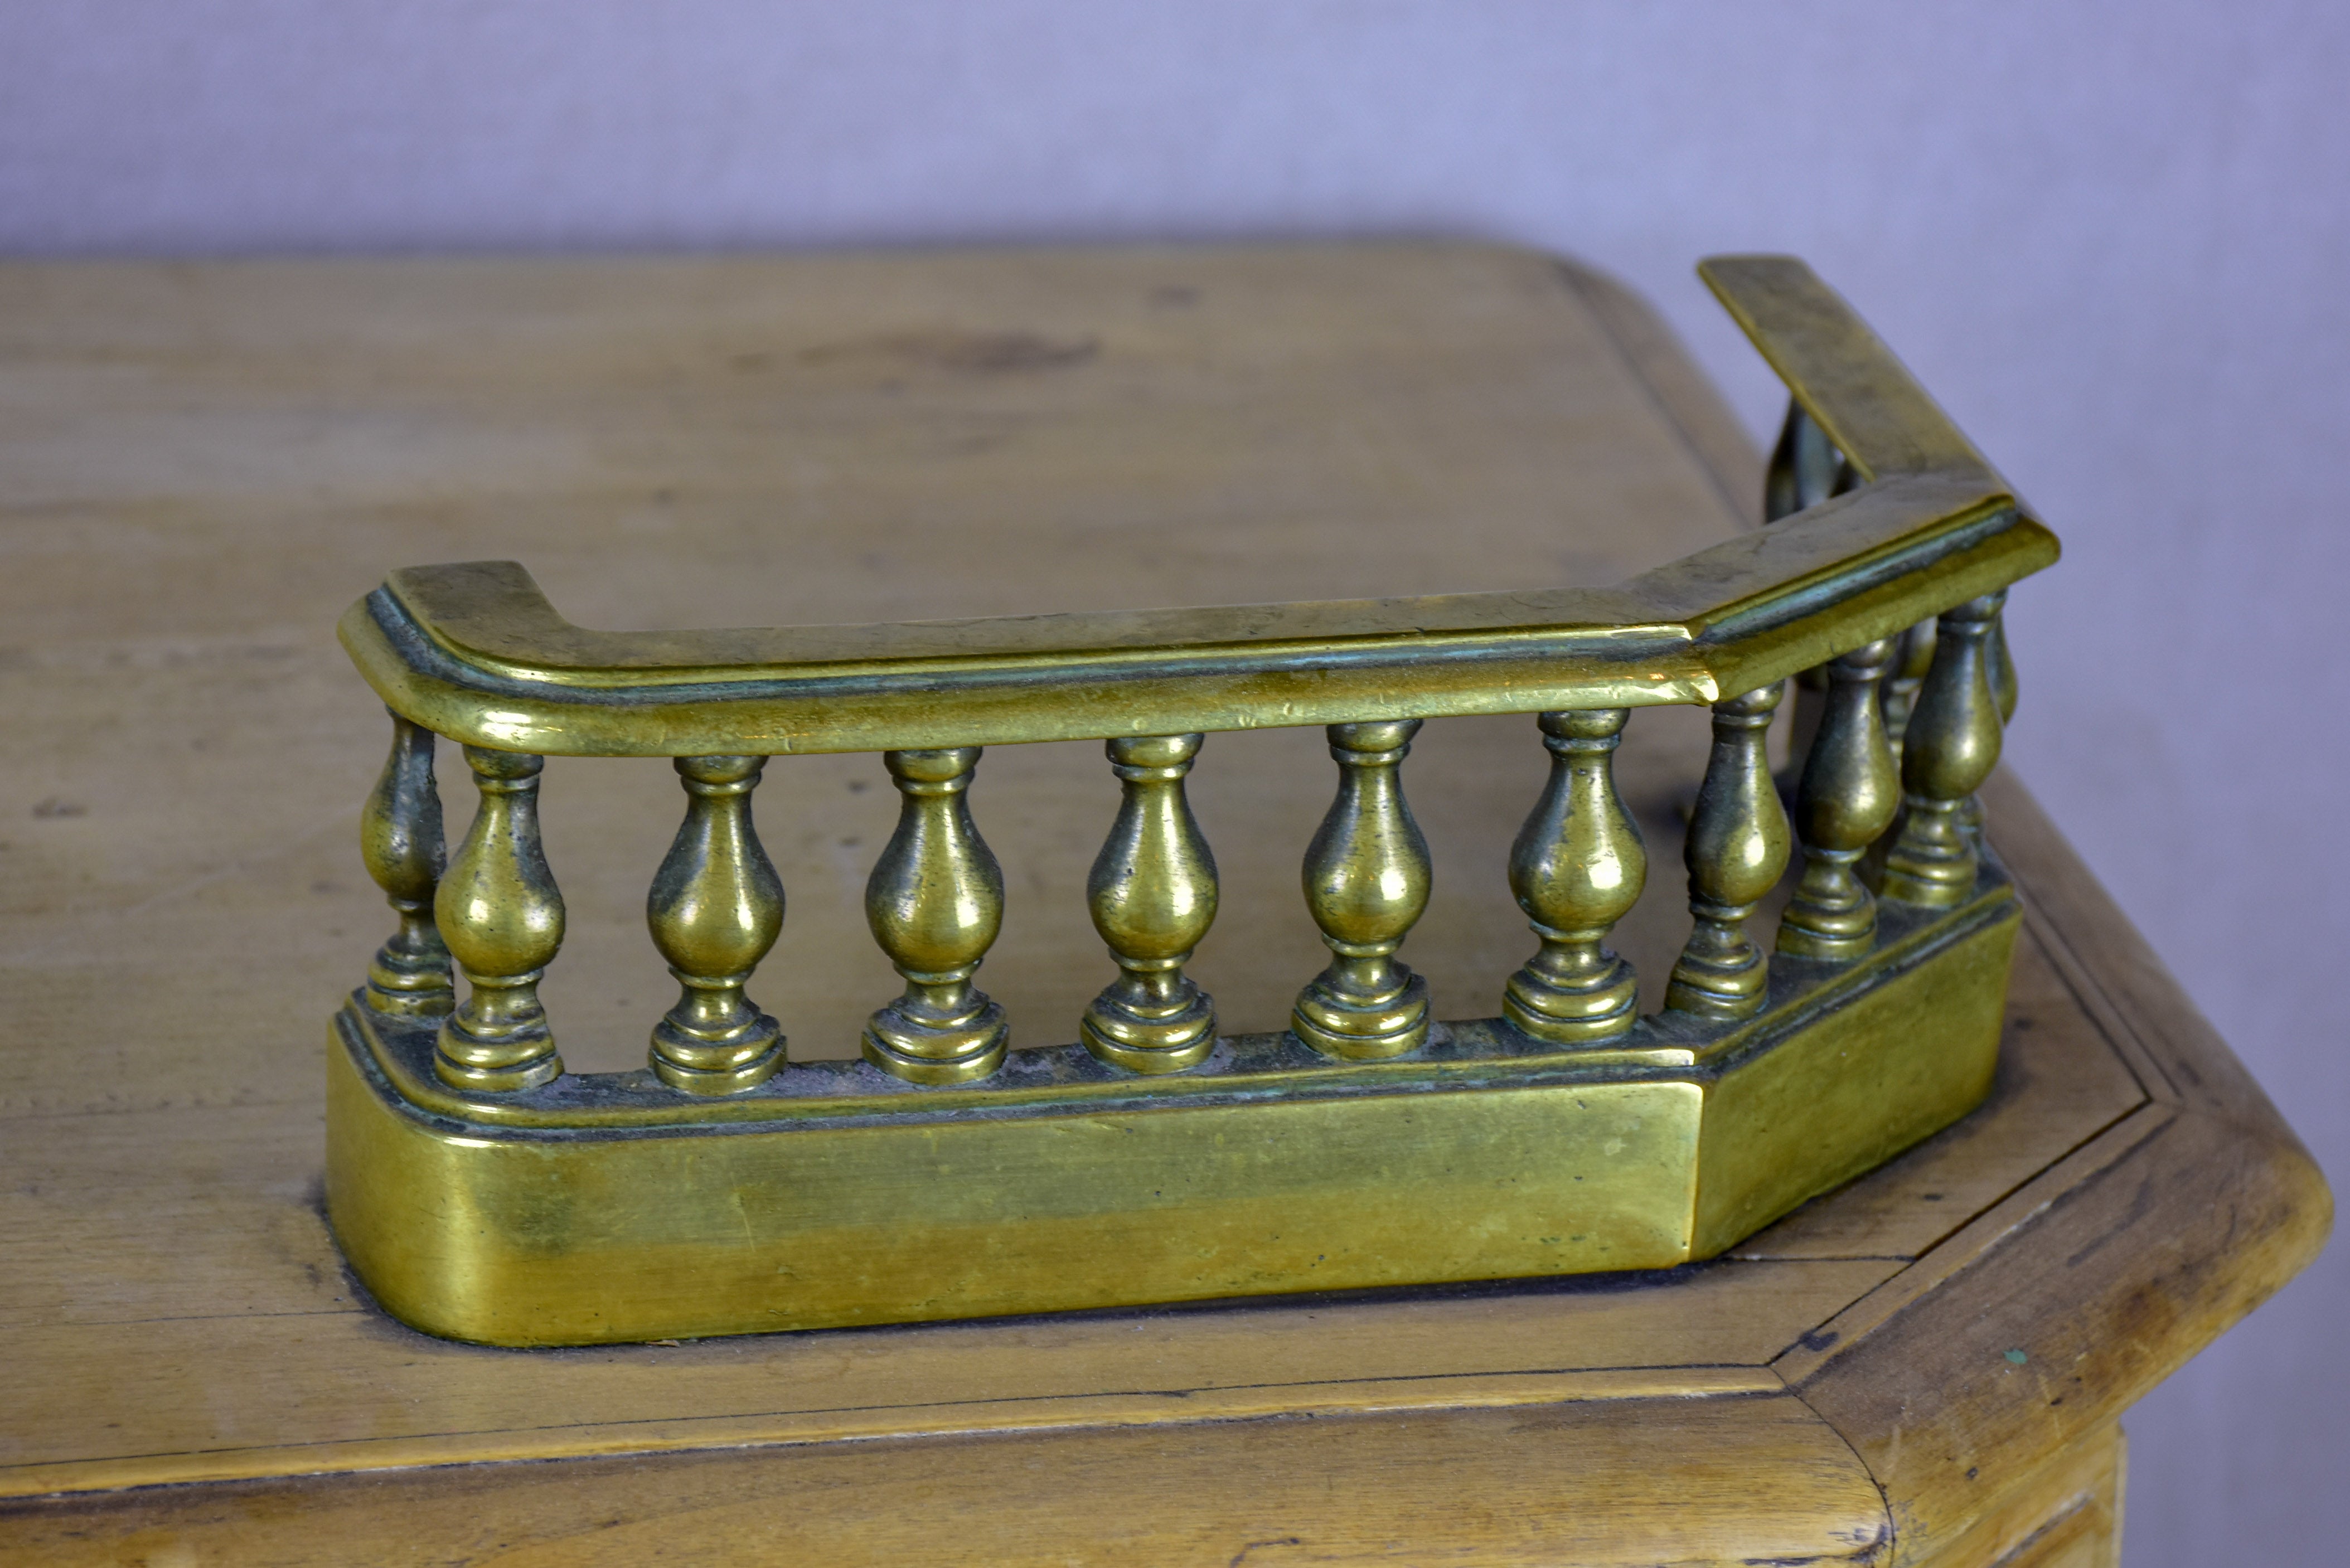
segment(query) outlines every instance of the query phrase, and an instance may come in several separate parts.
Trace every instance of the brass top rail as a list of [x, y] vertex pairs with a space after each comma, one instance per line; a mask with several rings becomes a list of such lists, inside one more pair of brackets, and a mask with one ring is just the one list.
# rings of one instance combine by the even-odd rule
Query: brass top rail
[[1759, 255], [1708, 260], [1700, 273], [1862, 482], [1857, 489], [1612, 587], [823, 627], [607, 633], [566, 622], [517, 563], [477, 562], [401, 569], [345, 615], [338, 634], [365, 678], [396, 713], [457, 742], [541, 755], [691, 756], [898, 750], [1183, 733], [1453, 715], [1712, 702], [1810, 668], [2054, 564], [2059, 546], [1863, 321], [1799, 259]]

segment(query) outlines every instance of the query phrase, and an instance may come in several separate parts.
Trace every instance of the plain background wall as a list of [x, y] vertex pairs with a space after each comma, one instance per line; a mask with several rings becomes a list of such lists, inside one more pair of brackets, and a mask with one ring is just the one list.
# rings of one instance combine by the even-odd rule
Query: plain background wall
[[[0, 9], [0, 250], [26, 255], [774, 246], [977, 239], [1444, 232], [1568, 250], [1622, 276], [1663, 306], [1760, 436], [1777, 421], [1775, 386], [1690, 275], [1699, 254], [1738, 248], [1797, 251], [1851, 297], [2066, 539], [2064, 566], [2017, 592], [2008, 620], [2025, 688], [2009, 756], [2336, 1177], [2350, 1174], [2350, 1056], [2345, 1051], [2345, 649], [2340, 613], [2350, 571], [2350, 8], [2313, 4], [1568, 5], [982, 0], [792, 5], [738, 0], [16, 0]], [[2350, 1293], [2339, 1247], [2135, 1414], [2129, 1568], [2221, 1562], [2339, 1563], [2341, 1489], [2350, 1479], [2350, 1353], [2334, 1326]]]

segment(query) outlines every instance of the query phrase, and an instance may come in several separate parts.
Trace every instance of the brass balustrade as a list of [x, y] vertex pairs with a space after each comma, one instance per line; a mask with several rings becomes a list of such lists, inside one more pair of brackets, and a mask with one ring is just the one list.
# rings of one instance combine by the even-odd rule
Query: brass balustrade
[[[1787, 257], [1711, 261], [1702, 275], [1793, 390], [1758, 532], [1613, 588], [867, 627], [619, 634], [568, 626], [511, 562], [406, 569], [351, 609], [342, 640], [394, 716], [394, 744], [363, 819], [365, 860], [400, 919], [338, 1023], [331, 1052], [329, 1212], [359, 1273], [396, 1314], [435, 1332], [504, 1344], [577, 1343], [1670, 1263], [1706, 1255], [1963, 1113], [1987, 1090], [2016, 910], [1973, 806], [2015, 693], [1998, 618], [2009, 584], [2054, 561], [2057, 545], [1840, 299]], [[563, 940], [564, 903], [539, 846], [536, 803], [547, 755], [672, 756], [688, 810], [646, 906], [652, 938], [682, 992], [651, 1028], [648, 1073], [567, 1075], [536, 985]], [[785, 896], [753, 825], [752, 793], [774, 756], [878, 750], [902, 808], [865, 894], [871, 931], [906, 983], [865, 1027], [861, 1061], [798, 1061], [745, 991], [782, 927]], [[1186, 799], [1187, 778], [1217, 731], [1325, 724], [1337, 791], [1302, 861], [1305, 904], [1333, 957], [1300, 991], [1287, 1033], [1220, 1037], [1213, 1002], [1185, 969], [1218, 909], [1217, 867]], [[1102, 739], [1121, 794], [1087, 898], [1118, 974], [1076, 1020], [1013, 1020], [973, 982], [1003, 918], [1004, 884], [970, 794], [986, 745]], [[1508, 883], [1539, 945], [1495, 997], [1437, 999], [1398, 953], [1428, 901], [1433, 867], [1403, 792], [1404, 763], [1425, 717], [1531, 713], [1552, 771], [1511, 852]], [[1610, 756], [1638, 707], [1711, 704], [1715, 739], [1686, 838], [1691, 936], [1645, 1018], [1639, 977], [1606, 942], [1642, 891], [1648, 854], [1614, 784]], [[471, 830], [443, 867], [433, 736], [462, 742], [481, 797]], [[1764, 738], [1792, 678], [1799, 764], [1773, 784]], [[1755, 913], [1794, 858], [1802, 873], [1769, 950]]]

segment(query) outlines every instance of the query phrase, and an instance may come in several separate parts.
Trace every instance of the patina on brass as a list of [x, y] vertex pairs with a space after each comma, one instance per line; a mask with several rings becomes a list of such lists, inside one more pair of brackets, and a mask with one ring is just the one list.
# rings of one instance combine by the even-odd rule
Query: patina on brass
[[1714, 704], [1712, 749], [1685, 844], [1694, 928], [1670, 976], [1665, 1003], [1667, 1009], [1717, 1019], [1748, 1018], [1763, 1007], [1768, 989], [1769, 959], [1744, 927], [1756, 904], [1775, 886], [1789, 859], [1792, 835], [1764, 755], [1766, 733], [1783, 692], [1783, 683], [1775, 683]]
[[471, 992], [440, 1028], [435, 1069], [442, 1081], [454, 1087], [496, 1092], [532, 1089], [558, 1076], [563, 1066], [536, 989], [545, 969], [559, 950], [565, 929], [564, 903], [541, 849], [536, 805], [543, 758], [468, 745], [463, 751], [480, 793], [480, 806], [467, 836], [437, 887], [435, 908], [437, 924]]
[[926, 1085], [957, 1084], [986, 1076], [1002, 1064], [1009, 1030], [1002, 1009], [971, 981], [1002, 927], [1003, 887], [1000, 867], [971, 819], [966, 798], [981, 750], [966, 747], [887, 753], [884, 763], [902, 798], [899, 823], [868, 879], [864, 907], [873, 935], [908, 984], [902, 997], [875, 1012], [863, 1033], [865, 1059], [901, 1080]]
[[1392, 956], [1426, 908], [1432, 878], [1429, 849], [1403, 794], [1399, 769], [1421, 722], [1406, 721], [1328, 726], [1329, 745], [1341, 774], [1336, 796], [1305, 853], [1301, 879], [1309, 910], [1334, 958], [1328, 968], [1302, 990], [1293, 1011], [1291, 1027], [1303, 1042], [1333, 1057], [1362, 1062], [1399, 1056], [1420, 1047], [1428, 1040], [1430, 1020], [1427, 981]]
[[[433, 897], [438, 927], [473, 992], [444, 1022], [370, 979], [338, 1015], [330, 1066], [328, 1205], [338, 1237], [378, 1300], [421, 1328], [506, 1345], [587, 1343], [1669, 1264], [1704, 1257], [1962, 1114], [1989, 1089], [2016, 912], [2012, 891], [1966, 819], [2013, 694], [1996, 615], [2007, 586], [2055, 559], [2056, 544], [1853, 313], [1797, 261], [1760, 256], [1709, 262], [1701, 274], [1790, 387], [1794, 404], [1766, 500], [1773, 524], [1617, 587], [859, 627], [606, 634], [566, 623], [510, 562], [408, 569], [352, 609], [340, 629], [359, 668], [405, 725], [369, 817], [369, 863], [398, 906], [427, 883], [430, 731], [464, 742], [484, 805]], [[562, 903], [538, 849], [534, 798], [543, 754], [677, 757], [690, 808], [647, 911], [686, 994], [655, 1031], [654, 1073], [565, 1075], [533, 987], [562, 940]], [[791, 1063], [742, 985], [775, 939], [783, 907], [747, 812], [760, 759], [775, 753], [879, 750], [902, 796], [899, 824], [868, 882], [868, 920], [907, 986], [865, 1029], [862, 1061]], [[1214, 914], [1216, 872], [1183, 796], [1183, 775], [1209, 732], [1326, 724], [1340, 784], [1302, 874], [1309, 910], [1335, 955], [1282, 1033], [1224, 1037], [1183, 966]], [[1004, 1013], [971, 982], [1003, 919], [1003, 878], [965, 797], [983, 744], [1101, 739], [1125, 790], [1088, 900], [1120, 975], [1086, 1012], [1078, 1044], [1009, 1051]], [[1427, 902], [1431, 867], [1397, 774], [1422, 718], [1458, 713], [1539, 713], [1553, 772], [1511, 855], [1510, 883], [1543, 945], [1506, 984], [1503, 1017], [1433, 1023], [1424, 984], [1394, 957]], [[1630, 708], [1712, 703], [1716, 739], [1686, 847], [1695, 926], [1657, 1017], [1637, 1017], [1635, 979], [1604, 941], [1639, 888], [1646, 860], [1608, 767]], [[1786, 865], [1791, 835], [1762, 742], [1786, 680], [1819, 670], [1800, 799], [1809, 859], [1781, 945], [1814, 961], [1772, 965], [1745, 926]], [[1887, 727], [1907, 715], [1906, 804], [1876, 909], [1853, 898], [1851, 851], [1886, 815]], [[1920, 659], [1914, 714], [1883, 670]]]
[[1540, 950], [1505, 984], [1502, 1012], [1513, 1026], [1533, 1038], [1562, 1045], [1605, 1041], [1628, 1033], [1636, 1018], [1638, 984], [1630, 965], [1604, 946], [1610, 929], [1636, 904], [1646, 880], [1647, 856], [1638, 827], [1616, 790], [1611, 762], [1629, 712], [1617, 709], [1543, 714], [1537, 722], [1553, 762], [1544, 792], [1513, 841], [1509, 871], [1511, 889], [1541, 941]]
[[1838, 659], [1828, 666], [1829, 694], [1804, 762], [1798, 790], [1796, 829], [1805, 857], [1804, 875], [1781, 920], [1774, 946], [1778, 953], [1843, 961], [1866, 954], [1873, 941], [1877, 919], [1874, 898], [1854, 870], [1864, 853], [1891, 825], [1900, 802], [1898, 773], [1883, 725], [1878, 687], [1896, 652], [1894, 639], [1879, 639]]
[[681, 985], [681, 998], [651, 1031], [650, 1066], [662, 1082], [690, 1094], [733, 1094], [764, 1082], [782, 1064], [785, 1042], [780, 1025], [749, 1001], [743, 986], [780, 934], [785, 907], [784, 889], [754, 827], [749, 801], [766, 760], [761, 756], [677, 758], [675, 765], [688, 796], [688, 812], [648, 894], [647, 918], [655, 945]]
[[1080, 1040], [1098, 1060], [1149, 1075], [1188, 1070], [1205, 1061], [1214, 1047], [1216, 1017], [1212, 1001], [1184, 971], [1184, 966], [1212, 924], [1219, 900], [1214, 857], [1188, 805], [1183, 783], [1204, 737], [1193, 735], [1112, 739], [1105, 746], [1123, 791], [1121, 812], [1088, 874], [1088, 909], [1121, 974], [1089, 1004], [1080, 1021]]
[[1933, 662], [1910, 718], [1902, 760], [1905, 817], [1887, 858], [1882, 887], [1883, 898], [1934, 907], [1950, 907], [1964, 899], [1973, 886], [1979, 852], [1964, 824], [1965, 805], [1997, 763], [2002, 739], [1999, 701], [1991, 680], [1985, 648], [2005, 597], [2003, 590], [1962, 603], [1939, 618]]
[[384, 891], [400, 924], [371, 961], [365, 993], [368, 1004], [380, 1012], [414, 1016], [444, 1016], [455, 1005], [451, 960], [432, 919], [435, 888], [445, 864], [442, 810], [433, 774], [434, 735], [394, 713], [392, 741], [385, 765], [361, 815], [361, 853], [369, 875]]
[[354, 1004], [338, 1015], [330, 1039], [328, 1194], [336, 1231], [377, 1298], [405, 1321], [440, 1334], [505, 1345], [578, 1344], [1111, 1306], [1250, 1294], [1666, 1266], [1706, 1257], [1956, 1118], [1991, 1085], [2018, 907], [2003, 878], [1988, 873], [1977, 898], [1954, 912], [1890, 908], [1877, 950], [1746, 1022], [1685, 1042], [1644, 1020], [1620, 1043], [1565, 1050], [1532, 1043], [1497, 1020], [1461, 1021], [1413, 1058], [1337, 1064], [1278, 1033], [1229, 1037], [1214, 1065], [1149, 1078], [1105, 1066], [1078, 1046], [1016, 1050], [986, 1084], [925, 1089], [842, 1061], [795, 1062], [746, 1095], [702, 1099], [619, 1075], [588, 1101], [558, 1083], [520, 1096], [461, 1096], [433, 1085], [429, 1032]]

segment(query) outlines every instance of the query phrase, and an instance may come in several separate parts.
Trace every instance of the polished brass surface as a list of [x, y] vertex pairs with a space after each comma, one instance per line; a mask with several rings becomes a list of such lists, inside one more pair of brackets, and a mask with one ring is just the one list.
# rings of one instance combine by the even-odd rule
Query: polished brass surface
[[531, 1089], [557, 1076], [563, 1067], [536, 990], [545, 969], [559, 950], [566, 922], [563, 900], [542, 852], [536, 809], [542, 757], [468, 746], [463, 751], [480, 793], [480, 807], [464, 841], [437, 886], [435, 920], [471, 992], [440, 1027], [435, 1069], [442, 1081], [454, 1087], [498, 1092]]
[[1765, 760], [1766, 733], [1783, 692], [1783, 683], [1773, 683], [1714, 705], [1712, 748], [1685, 845], [1694, 927], [1668, 982], [1666, 1009], [1720, 1020], [1748, 1017], [1762, 1008], [1768, 993], [1769, 959], [1744, 927], [1755, 906], [1776, 884], [1789, 859], [1792, 832]]
[[398, 917], [398, 928], [371, 961], [365, 994], [369, 1004], [380, 1012], [420, 1016], [443, 1016], [455, 1005], [450, 957], [432, 919], [434, 890], [445, 863], [442, 810], [433, 774], [434, 735], [393, 713], [393, 737], [384, 768], [361, 814], [362, 860]]
[[1290, 1026], [1302, 1041], [1330, 1056], [1353, 1062], [1405, 1055], [1427, 1043], [1431, 1020], [1426, 981], [1392, 956], [1426, 908], [1432, 880], [1429, 849], [1404, 795], [1399, 769], [1421, 722], [1330, 725], [1330, 753], [1339, 765], [1339, 790], [1306, 851], [1301, 878], [1309, 912], [1334, 956], [1328, 967], [1299, 992]]
[[1002, 1064], [1009, 1030], [1002, 1010], [971, 981], [1001, 928], [1004, 889], [1000, 867], [972, 821], [966, 797], [981, 752], [967, 748], [890, 752], [883, 761], [902, 798], [899, 824], [868, 878], [864, 905], [873, 935], [908, 984], [902, 997], [873, 1013], [861, 1044], [867, 1061], [908, 1082], [933, 1085], [962, 1083], [987, 1076]]
[[[665, 1103], [702, 1121], [702, 1136], [647, 1135], [695, 1123], [590, 1124], [581, 1111], [598, 1102], [663, 1103], [638, 1075], [558, 1082], [523, 1096], [420, 1103], [432, 1043], [421, 1026], [352, 1005], [340, 1013], [330, 1040], [328, 1206], [339, 1238], [377, 1298], [403, 1320], [442, 1335], [511, 1345], [579, 1344], [1107, 1306], [1281, 1292], [1666, 1266], [1705, 1256], [1966, 1112], [1989, 1086], [2017, 907], [2004, 879], [1989, 871], [1975, 900], [1958, 911], [1891, 910], [1880, 950], [1816, 983], [1781, 977], [1767, 1013], [1690, 1044], [1642, 1021], [1625, 1051], [1537, 1047], [1496, 1020], [1461, 1022], [1412, 1060], [1335, 1065], [1280, 1033], [1232, 1037], [1199, 1072], [1148, 1079], [1103, 1065], [1077, 1046], [1017, 1050], [990, 1085], [924, 1089], [854, 1062], [795, 1062], [747, 1096]], [[467, 1105], [517, 1114], [537, 1100], [536, 1121], [467, 1119]]]
[[[1861, 982], [1830, 993], [1832, 1009], [1788, 1023], [1775, 1048], [1743, 1057], [1718, 1078], [1699, 1169], [1698, 1257], [1731, 1246], [1796, 1205], [1877, 1166], [1952, 1120], [1951, 1108], [1977, 1106], [1991, 1092], [2018, 923], [2012, 898], [1981, 903], [1929, 927], [1942, 936], [1932, 955], [1891, 983], [1872, 984], [1863, 976], [1887, 969], [1887, 950], [1917, 952], [1918, 943], [1896, 939], [1841, 972]], [[1885, 916], [1887, 928], [1914, 930], [1917, 912], [1897, 909]]]
[[[369, 816], [369, 865], [399, 907], [429, 876], [431, 731], [465, 742], [484, 805], [436, 894], [437, 922], [473, 993], [442, 1023], [370, 978], [338, 1021], [328, 1203], [354, 1266], [394, 1313], [436, 1332], [510, 1344], [584, 1343], [1673, 1263], [1704, 1256], [1962, 1113], [1988, 1086], [2016, 907], [1967, 815], [2014, 690], [1995, 617], [2007, 585], [2054, 559], [2055, 543], [1855, 316], [1798, 262], [1759, 256], [1707, 263], [1704, 277], [1789, 384], [1794, 404], [1765, 490], [1768, 526], [1616, 587], [866, 626], [608, 634], [569, 625], [511, 562], [405, 569], [345, 616], [344, 644], [404, 725]], [[683, 993], [653, 1031], [650, 1073], [564, 1075], [533, 987], [562, 940], [562, 903], [539, 852], [534, 795], [546, 753], [674, 757], [689, 811], [647, 902], [649, 925]], [[900, 795], [899, 825], [866, 883], [867, 920], [906, 989], [864, 1025], [860, 1061], [785, 1061], [780, 1027], [743, 990], [781, 929], [783, 892], [752, 828], [748, 799], [768, 755], [878, 750]], [[1305, 857], [1301, 885], [1332, 961], [1296, 998], [1288, 1033], [1228, 1035], [1186, 967], [1216, 915], [1218, 872], [1184, 790], [1207, 732], [1325, 724], [1339, 787]], [[1089, 912], [1119, 971], [1077, 1021], [1077, 1044], [1011, 1051], [1006, 1013], [972, 982], [1003, 920], [1003, 875], [973, 823], [966, 795], [983, 744], [1102, 739], [1123, 796], [1087, 886]], [[1509, 884], [1542, 946], [1504, 984], [1501, 1018], [1435, 1022], [1426, 982], [1395, 956], [1429, 901], [1432, 867], [1399, 771], [1427, 716], [1537, 713], [1552, 771], [1509, 856]], [[1715, 740], [1684, 846], [1695, 924], [1654, 1018], [1607, 938], [1641, 891], [1647, 856], [1610, 768], [1632, 708], [1711, 703]], [[1789, 678], [1798, 678], [1805, 871], [1771, 961], [1746, 926], [1784, 870], [1793, 836], [1763, 743]], [[1887, 898], [1873, 907], [1854, 864], [1876, 838]], [[1898, 828], [1887, 727], [1908, 720]], [[1897, 683], [1903, 658], [1922, 660], [1913, 714]]]
[[1945, 908], [1962, 900], [1973, 885], [1979, 851], [1963, 820], [1967, 803], [1997, 763], [2002, 741], [1999, 699], [1991, 684], [1986, 649], [2005, 597], [2003, 590], [1962, 603], [1939, 618], [1933, 662], [1911, 716], [1902, 758], [1904, 816], [1898, 838], [1887, 857], [1881, 892], [1886, 898]]
[[654, 942], [683, 990], [680, 1000], [651, 1031], [650, 1067], [664, 1083], [691, 1094], [733, 1094], [764, 1081], [782, 1064], [785, 1042], [779, 1024], [750, 1002], [743, 986], [780, 934], [785, 907], [784, 889], [753, 825], [750, 799], [766, 760], [760, 756], [678, 758], [675, 765], [688, 796], [687, 814], [650, 890], [646, 915]]
[[1611, 762], [1629, 712], [1617, 709], [1543, 714], [1537, 722], [1553, 762], [1544, 792], [1516, 836], [1510, 858], [1510, 888], [1541, 942], [1539, 951], [1505, 983], [1502, 1012], [1511, 1024], [1532, 1038], [1560, 1044], [1606, 1041], [1629, 1033], [1637, 1014], [1638, 983], [1630, 965], [1605, 946], [1609, 930], [1636, 904], [1646, 880], [1647, 856], [1638, 827], [1616, 790]]
[[1188, 1070], [1205, 1061], [1214, 1046], [1216, 1017], [1213, 1002], [1182, 970], [1213, 922], [1219, 894], [1216, 864], [1188, 804], [1183, 783], [1204, 738], [1195, 735], [1114, 739], [1105, 748], [1124, 792], [1120, 812], [1088, 874], [1088, 912], [1121, 972], [1086, 1009], [1079, 1024], [1081, 1042], [1100, 1060], [1134, 1072], [1153, 1075]]
[[1893, 822], [1901, 797], [1897, 765], [1884, 731], [1878, 687], [1896, 653], [1894, 639], [1879, 639], [1845, 655], [1827, 667], [1829, 692], [1819, 724], [1806, 752], [1797, 794], [1795, 829], [1805, 857], [1802, 879], [1782, 918], [1774, 945], [1778, 953], [1846, 961], [1868, 951], [1876, 928], [1875, 899], [1856, 874], [1856, 864]]

